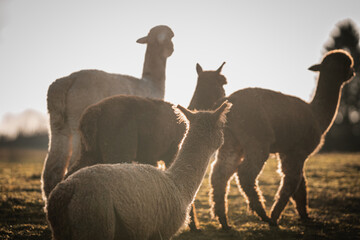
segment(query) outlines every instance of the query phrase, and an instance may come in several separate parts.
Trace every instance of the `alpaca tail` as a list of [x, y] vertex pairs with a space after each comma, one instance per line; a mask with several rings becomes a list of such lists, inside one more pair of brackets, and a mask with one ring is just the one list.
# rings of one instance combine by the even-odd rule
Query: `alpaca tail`
[[47, 208], [47, 219], [53, 235], [53, 238], [57, 240], [71, 240], [71, 231], [70, 224], [68, 216], [69, 212], [68, 211], [68, 206], [73, 196], [75, 188], [74, 184], [67, 184], [67, 182], [63, 182], [58, 184], [55, 189], [51, 192], [48, 203]]
[[46, 201], [51, 191], [56, 185], [56, 184], [62, 180], [70, 158], [71, 142], [71, 132], [69, 127], [66, 123], [66, 100], [67, 94], [72, 85], [76, 77], [70, 76], [55, 80], [49, 87], [47, 97], [47, 105], [50, 118], [49, 147], [48, 154], [45, 160], [42, 176], [42, 181], [43, 199]]
[[47, 98], [47, 107], [52, 121], [52, 125], [57, 128], [62, 128], [66, 121], [66, 102], [67, 94], [69, 90], [73, 84], [76, 78], [77, 77], [75, 77], [71, 75], [70, 76], [58, 79], [51, 84], [48, 89]]
[[80, 120], [80, 124], [79, 126], [81, 137], [81, 145], [82, 149], [84, 149], [88, 152], [96, 151], [97, 147], [97, 139], [98, 131], [97, 133], [98, 120], [101, 114], [101, 110], [97, 105], [93, 105], [91, 106], [85, 110]]

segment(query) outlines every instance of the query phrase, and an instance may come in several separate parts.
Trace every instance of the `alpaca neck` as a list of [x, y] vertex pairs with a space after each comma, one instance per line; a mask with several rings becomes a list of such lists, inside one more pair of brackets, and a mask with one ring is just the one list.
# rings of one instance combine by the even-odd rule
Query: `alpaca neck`
[[322, 73], [319, 78], [317, 89], [314, 97], [310, 104], [311, 107], [318, 121], [321, 128], [322, 132], [326, 132], [331, 125], [333, 121], [337, 111], [340, 100], [341, 94], [342, 85], [333, 81], [327, 81], [331, 76], [326, 77]]
[[209, 87], [203, 86], [197, 86], [193, 96], [190, 102], [188, 109], [193, 110], [195, 109], [200, 110], [209, 110], [213, 108], [215, 103], [220, 99], [224, 97], [225, 97], [225, 93], [222, 87], [221, 87], [215, 91], [214, 92], [213, 86], [207, 86]]
[[167, 171], [167, 172], [173, 180], [187, 204], [191, 203], [200, 185], [205, 174], [211, 157], [215, 150], [208, 148], [209, 144], [203, 140], [208, 138], [199, 138], [197, 134], [192, 132], [190, 130], [186, 137], [180, 150], [176, 158], [173, 163]]
[[161, 92], [162, 96], [159, 97], [163, 99], [165, 94], [165, 81], [166, 75], [165, 77], [166, 62], [167, 58], [163, 57], [160, 50], [154, 49], [150, 48], [152, 47], [148, 47], [146, 51], [144, 63], [143, 68], [142, 80], [144, 80], [148, 82], [148, 83], [152, 85], [152, 87], [157, 89]]

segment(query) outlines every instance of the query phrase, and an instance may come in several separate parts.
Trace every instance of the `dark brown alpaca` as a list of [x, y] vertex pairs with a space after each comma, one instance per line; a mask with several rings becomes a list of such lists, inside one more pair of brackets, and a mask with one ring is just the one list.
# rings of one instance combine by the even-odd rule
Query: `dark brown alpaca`
[[[178, 147], [185, 132], [185, 123], [178, 123], [177, 118], [172, 108], [172, 104], [159, 100], [130, 96], [120, 95], [105, 99], [99, 103], [91, 106], [85, 110], [80, 121], [81, 149], [81, 157], [69, 169], [67, 176], [84, 167], [102, 163], [129, 162], [135, 161], [136, 162], [156, 165], [159, 160], [163, 160], [166, 166], [170, 166], [178, 151]], [[204, 71], [198, 63], [196, 67], [198, 78], [197, 84], [189, 109], [208, 110], [220, 99], [225, 97], [225, 91], [222, 85], [226, 84], [226, 79], [221, 73], [224, 63], [215, 71]], [[197, 230], [197, 222], [195, 212], [191, 211], [191, 219], [190, 226], [191, 230]]]
[[[351, 80], [354, 74], [353, 61], [349, 54], [341, 50], [336, 50], [328, 53], [324, 58], [321, 64], [314, 65], [308, 69], [320, 72], [316, 93], [311, 103], [307, 103], [297, 98], [269, 90], [254, 88], [242, 89], [225, 98], [233, 104], [232, 109], [227, 116], [228, 122], [224, 132], [225, 138], [224, 145], [220, 148], [217, 159], [212, 166], [211, 183], [212, 189], [210, 195], [213, 202], [213, 213], [218, 217], [223, 229], [229, 229], [227, 218], [227, 190], [228, 181], [233, 174], [237, 173], [238, 180], [251, 209], [257, 213], [261, 219], [275, 226], [279, 217], [291, 197], [296, 204], [296, 208], [302, 220], [308, 220], [306, 181], [303, 167], [306, 160], [310, 155], [320, 148], [322, 140], [331, 126], [338, 107], [342, 86], [347, 82]], [[278, 153], [282, 174], [282, 178], [269, 219], [264, 208], [262, 193], [257, 184], [257, 179], [270, 153]]]
[[[81, 137], [81, 156], [70, 169], [67, 175], [69, 175], [81, 168], [92, 165], [102, 163], [114, 163], [113, 160], [124, 162], [136, 162], [156, 165], [159, 160], [162, 160], [168, 167], [178, 151], [178, 146], [185, 132], [185, 124], [179, 124], [172, 108], [172, 104], [159, 100], [152, 99], [133, 96], [119, 95], [104, 100], [87, 108], [82, 115], [79, 128]], [[198, 75], [197, 86], [190, 104], [189, 109], [193, 109], [204, 110], [209, 109], [220, 99], [225, 97], [225, 92], [223, 86], [226, 82], [226, 78], [220, 74], [224, 63], [215, 71], [203, 71], [198, 63], [196, 67]]]

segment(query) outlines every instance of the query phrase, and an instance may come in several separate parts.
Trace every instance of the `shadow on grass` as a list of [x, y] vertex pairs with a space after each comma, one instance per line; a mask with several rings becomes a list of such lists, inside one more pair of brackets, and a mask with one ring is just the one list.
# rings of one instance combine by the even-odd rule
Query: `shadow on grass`
[[302, 234], [287, 229], [283, 229], [278, 227], [262, 227], [264, 226], [257, 227], [257, 224], [247, 225], [238, 229], [235, 227], [229, 230], [223, 230], [212, 225], [207, 225], [203, 228], [201, 232], [194, 232], [186, 231], [181, 234], [174, 239], [181, 240], [179, 239], [185, 240], [196, 239], [200, 240], [211, 239], [233, 239], [254, 240], [263, 239], [270, 240], [287, 239], [289, 240], [302, 239]]

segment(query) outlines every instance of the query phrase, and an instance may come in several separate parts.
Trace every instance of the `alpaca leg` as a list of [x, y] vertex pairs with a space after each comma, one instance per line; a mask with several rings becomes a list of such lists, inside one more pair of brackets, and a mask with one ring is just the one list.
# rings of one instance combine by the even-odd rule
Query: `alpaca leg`
[[269, 153], [267, 150], [261, 150], [261, 147], [254, 147], [252, 146], [251, 150], [244, 150], [248, 152], [246, 152], [245, 157], [243, 161], [239, 167], [238, 174], [239, 182], [245, 196], [249, 204], [250, 209], [256, 212], [259, 217], [266, 222], [270, 222], [270, 220], [266, 213], [262, 193], [258, 185], [257, 179], [259, 175], [262, 170], [264, 164], [268, 157]]
[[228, 142], [229, 138], [225, 138], [225, 142], [223, 146], [219, 150], [217, 158], [212, 165], [210, 183], [211, 188], [210, 193], [210, 198], [211, 212], [213, 217], [217, 216], [220, 223], [222, 227], [222, 229], [226, 230], [230, 229], [227, 219], [227, 195], [229, 188], [229, 180], [236, 170], [240, 160], [240, 154], [233, 149], [232, 145]]
[[62, 129], [56, 129], [52, 127], [49, 151], [45, 160], [44, 166], [42, 174], [42, 183], [43, 199], [46, 201], [50, 193], [55, 186], [62, 180], [70, 157], [71, 142], [70, 131], [65, 125]]
[[305, 190], [302, 186], [298, 195], [297, 190], [300, 185], [303, 177], [303, 168], [304, 158], [299, 157], [294, 154], [286, 156], [284, 155], [280, 155], [281, 159], [281, 167], [283, 174], [280, 186], [279, 187], [276, 199], [272, 207], [271, 214], [271, 224], [276, 225], [279, 217], [281, 213], [286, 206], [290, 198], [295, 194], [300, 200], [299, 194]]
[[309, 220], [309, 218], [307, 208], [308, 205], [307, 200], [306, 180], [304, 174], [301, 179], [301, 181], [297, 190], [292, 196], [292, 198], [295, 202], [296, 206], [296, 208], [299, 214], [301, 219], [304, 221]]
[[80, 135], [78, 131], [79, 130], [73, 130], [73, 129], [71, 130], [72, 134], [72, 151], [71, 156], [69, 162], [69, 167], [71, 167], [76, 161], [80, 156]]
[[195, 205], [193, 202], [191, 207], [190, 214], [190, 221], [189, 226], [191, 231], [195, 231], [193, 232], [199, 231], [199, 224], [196, 213]]

